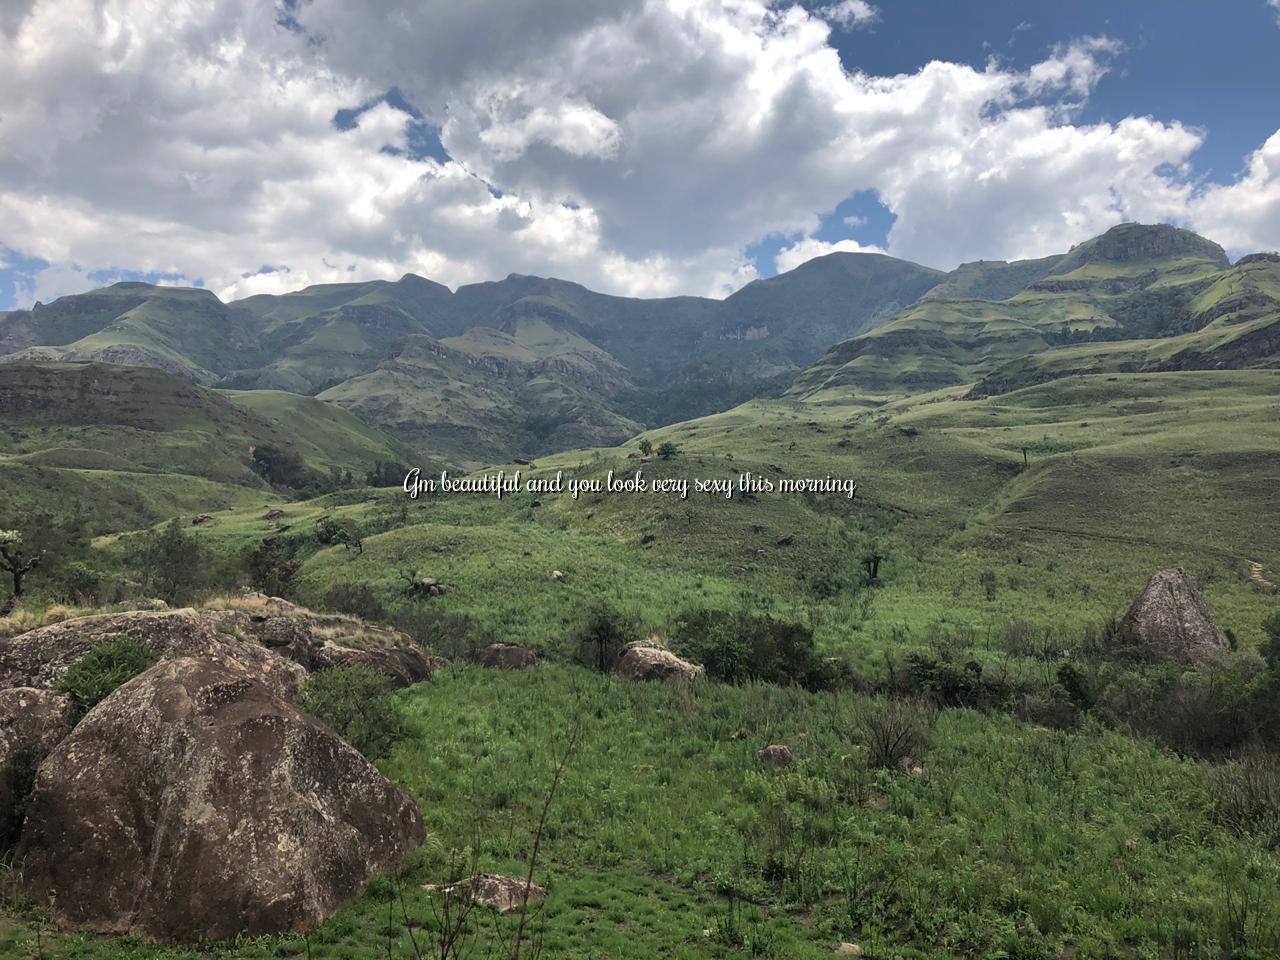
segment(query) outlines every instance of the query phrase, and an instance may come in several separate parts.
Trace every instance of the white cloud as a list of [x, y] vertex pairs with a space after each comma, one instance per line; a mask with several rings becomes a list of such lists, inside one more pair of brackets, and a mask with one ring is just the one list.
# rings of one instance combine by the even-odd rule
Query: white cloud
[[1280, 131], [1250, 156], [1244, 172], [1232, 184], [1210, 186], [1191, 203], [1191, 220], [1202, 230], [1231, 249], [1256, 251], [1280, 249], [1280, 176]]
[[[832, 22], [866, 23], [869, 4], [830, 3], [817, 12], [755, 0], [469, 0], [312, 1], [295, 9], [300, 31], [279, 27], [273, 5], [254, 0], [24, 0], [0, 13], [0, 72], [12, 94], [0, 111], [0, 247], [53, 264], [22, 296], [72, 285], [88, 270], [145, 271], [198, 279], [224, 297], [295, 288], [306, 283], [417, 272], [452, 285], [520, 273], [552, 274], [626, 294], [723, 293], [755, 276], [742, 251], [770, 235], [787, 238], [780, 265], [829, 250], [813, 237], [823, 217], [854, 193], [873, 190], [896, 216], [887, 252], [942, 267], [971, 259], [1045, 255], [1126, 219], [1172, 219], [1200, 226], [1230, 245], [1275, 246], [1280, 236], [1275, 138], [1257, 152], [1239, 183], [1196, 190], [1189, 182], [1189, 160], [1203, 133], [1149, 117], [1081, 125], [1076, 110], [1123, 51], [1109, 38], [1083, 38], [1063, 45], [1028, 70], [934, 62], [906, 75], [876, 77], [846, 67], [830, 44]], [[416, 159], [406, 153], [414, 118], [384, 102], [362, 113], [354, 129], [337, 130], [333, 114], [371, 100], [394, 85], [436, 126], [452, 160]]]
[[873, 22], [878, 19], [879, 15], [877, 8], [865, 0], [837, 0], [839, 1], [820, 7], [816, 11], [823, 19], [846, 28], [862, 26]]
[[780, 250], [775, 257], [775, 266], [778, 272], [788, 271], [811, 259], [837, 252], [862, 253], [875, 253], [884, 254], [884, 250], [873, 245], [864, 245], [850, 239], [846, 239], [834, 242], [829, 242], [814, 238], [804, 238]]

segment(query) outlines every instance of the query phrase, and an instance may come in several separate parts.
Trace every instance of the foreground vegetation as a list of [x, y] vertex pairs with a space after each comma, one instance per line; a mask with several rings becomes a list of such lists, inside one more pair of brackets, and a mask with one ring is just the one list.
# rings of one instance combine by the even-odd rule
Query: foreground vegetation
[[[449, 882], [467, 865], [523, 876], [548, 782], [576, 724], [583, 733], [547, 822], [535, 879], [550, 891], [535, 920], [545, 957], [824, 957], [848, 941], [874, 957], [986, 956], [991, 957], [1267, 957], [1280, 950], [1280, 866], [1265, 836], [1228, 818], [1220, 771], [1088, 723], [1079, 732], [1055, 732], [1000, 715], [910, 706], [851, 693], [813, 693], [766, 685], [631, 685], [573, 667], [548, 665], [523, 674], [458, 666], [394, 697], [405, 732], [378, 765], [422, 804], [430, 838], [401, 875], [379, 883], [308, 938], [283, 938], [165, 952], [133, 941], [41, 932], [39, 912], [23, 910], [0, 922], [0, 947], [15, 956], [124, 958], [277, 957], [371, 958], [429, 956], [435, 925], [429, 884]], [[910, 723], [918, 738], [910, 766], [881, 767], [876, 730], [885, 723]], [[763, 770], [753, 754], [769, 742], [790, 744], [797, 760], [785, 771]], [[475, 956], [484, 956], [494, 921], [477, 913]]]
[[[302, 502], [259, 488], [201, 521], [101, 533], [71, 522], [27, 525], [48, 551], [6, 633], [83, 607], [148, 596], [183, 605], [220, 590], [251, 587], [398, 626], [456, 663], [427, 683], [387, 696], [372, 681], [309, 689], [304, 703], [357, 740], [422, 806], [431, 838], [400, 876], [377, 884], [312, 935], [162, 952], [138, 942], [56, 933], [14, 895], [0, 920], [0, 954], [36, 957], [404, 957], [432, 955], [434, 886], [474, 868], [523, 876], [553, 771], [579, 723], [583, 731], [549, 813], [535, 873], [550, 895], [535, 920], [546, 957], [821, 957], [848, 941], [872, 957], [1271, 957], [1280, 949], [1280, 778], [1274, 757], [1280, 685], [1268, 623], [1279, 608], [1280, 529], [1259, 520], [1277, 512], [1280, 380], [1273, 371], [1074, 376], [975, 401], [948, 390], [890, 402], [757, 400], [725, 413], [651, 432], [623, 447], [560, 454], [521, 468], [526, 476], [587, 478], [642, 469], [649, 478], [842, 475], [859, 480], [858, 498], [779, 495], [425, 497], [411, 502], [394, 488], [345, 490]], [[1109, 646], [1108, 620], [1122, 613], [1152, 571], [1180, 564], [1192, 572], [1235, 648], [1206, 668], [1128, 661]], [[616, 635], [618, 641], [655, 634], [707, 666], [713, 680], [675, 687], [628, 685], [581, 666], [584, 636]], [[526, 674], [478, 670], [467, 658], [492, 639], [536, 647], [550, 662]], [[754, 752], [773, 742], [790, 746], [796, 763], [777, 772], [760, 766]], [[474, 914], [477, 958], [511, 923]], [[445, 590], [427, 596], [414, 587], [429, 576]], [[757, 656], [765, 637], [786, 655]], [[878, 587], [863, 562], [879, 555]], [[380, 708], [353, 712], [348, 695]], [[76, 685], [95, 698], [97, 676]]]

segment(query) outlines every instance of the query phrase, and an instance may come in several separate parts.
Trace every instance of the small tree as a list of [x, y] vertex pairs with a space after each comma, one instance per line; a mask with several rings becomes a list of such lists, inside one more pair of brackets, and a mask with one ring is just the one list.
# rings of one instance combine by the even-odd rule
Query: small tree
[[379, 460], [366, 474], [366, 482], [368, 486], [377, 487], [400, 486], [409, 470], [402, 464], [392, 461], [383, 461]]
[[302, 564], [295, 557], [297, 546], [292, 543], [284, 543], [274, 538], [268, 538], [255, 547], [247, 547], [243, 555], [244, 566], [253, 586], [270, 596], [287, 596]]
[[652, 442], [647, 438], [642, 438], [638, 443], [638, 448], [641, 454], [646, 457], [652, 456], [654, 449]]
[[25, 590], [25, 579], [41, 562], [42, 554], [25, 550], [23, 546], [24, 541], [21, 533], [16, 530], [0, 530], [0, 568], [9, 574], [12, 580], [12, 594], [0, 608], [0, 616], [8, 616], [14, 609]]
[[576, 634], [577, 658], [582, 664], [606, 673], [611, 670], [631, 642], [638, 640], [638, 632], [632, 622], [619, 612], [606, 604], [601, 604], [591, 612]]
[[146, 534], [126, 554], [127, 561], [137, 570], [143, 589], [170, 604], [184, 602], [209, 581], [210, 552], [193, 536], [186, 533], [178, 519], [174, 518], [162, 527]]
[[271, 484], [297, 489], [304, 487], [316, 480], [316, 475], [306, 465], [302, 457], [296, 451], [280, 448], [267, 444], [261, 444], [254, 448], [249, 465], [252, 471]]
[[665, 441], [659, 445], [656, 451], [658, 457], [662, 459], [670, 459], [676, 456], [680, 453], [680, 448], [674, 443], [670, 441]]

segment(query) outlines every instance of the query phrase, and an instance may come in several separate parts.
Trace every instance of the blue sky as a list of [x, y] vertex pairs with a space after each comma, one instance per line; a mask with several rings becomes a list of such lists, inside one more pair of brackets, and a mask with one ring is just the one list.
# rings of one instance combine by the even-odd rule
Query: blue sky
[[[1202, 127], [1207, 137], [1193, 156], [1193, 177], [1230, 183], [1241, 170], [1245, 157], [1276, 131], [1280, 121], [1280, 10], [1264, 2], [1175, 0], [1154, 3], [1089, 0], [1048, 3], [988, 0], [977, 3], [947, 3], [934, 0], [902, 0], [881, 5], [872, 24], [834, 32], [832, 40], [846, 68], [881, 75], [915, 72], [933, 59], [981, 65], [994, 57], [1016, 69], [1027, 69], [1069, 38], [1104, 34], [1125, 44], [1116, 69], [1107, 75], [1081, 106], [1080, 122], [1114, 122], [1135, 114]], [[871, 194], [853, 197], [824, 218], [817, 236], [830, 242], [850, 237], [868, 245], [884, 246], [893, 217]], [[760, 272], [769, 274], [772, 258], [786, 241], [772, 236], [751, 249]], [[845, 221], [852, 209], [860, 212], [865, 222], [853, 228]]]
[[453, 286], [517, 272], [559, 276], [627, 295], [723, 294], [829, 251], [872, 249], [946, 269], [964, 260], [1047, 256], [1125, 219], [1174, 222], [1199, 230], [1238, 254], [1280, 246], [1280, 0], [1078, 2], [805, 0], [804, 6], [760, 0], [473, 0], [370, 0], [358, 9], [342, 1], [207, 0], [156, 22], [144, 0], [21, 0], [0, 10], [0, 63], [10, 100], [0, 115], [0, 310], [122, 278], [205, 285], [225, 299], [340, 279], [419, 273]]

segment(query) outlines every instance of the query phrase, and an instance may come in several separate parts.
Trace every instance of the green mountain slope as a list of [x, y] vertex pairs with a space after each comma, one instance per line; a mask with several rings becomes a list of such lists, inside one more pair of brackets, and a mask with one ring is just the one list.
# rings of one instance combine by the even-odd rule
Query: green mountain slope
[[[885, 320], [939, 282], [943, 273], [877, 255], [838, 254], [813, 261], [785, 275], [751, 285], [724, 301], [693, 297], [645, 300], [603, 295], [566, 281], [517, 275], [462, 287], [456, 293], [422, 278], [320, 285], [280, 296], [255, 296], [225, 306], [208, 292], [127, 283], [0, 316], [0, 355], [15, 359], [105, 360], [154, 366], [198, 383], [238, 389], [272, 389], [329, 397], [416, 445], [418, 457], [463, 464], [515, 453], [559, 449], [576, 442], [618, 442], [642, 424], [664, 423], [725, 408], [777, 383], [820, 356], [828, 345]], [[451, 360], [434, 362], [395, 404], [383, 397], [389, 370], [404, 369], [406, 354], [419, 357], [422, 337], [439, 344]], [[483, 373], [483, 396], [460, 404], [442, 402], [473, 389]]]
[[0, 364], [0, 469], [4, 479], [0, 513], [11, 515], [29, 505], [80, 504], [93, 515], [95, 529], [109, 530], [190, 509], [201, 512], [278, 498], [248, 466], [253, 446], [267, 444], [297, 452], [312, 469], [325, 473], [335, 468], [361, 474], [380, 460], [406, 461], [406, 450], [342, 410], [317, 399], [267, 391], [244, 393], [208, 390], [153, 368], [96, 363], [14, 363]]
[[868, 333], [837, 345], [795, 380], [792, 394], [817, 399], [854, 393], [870, 397], [899, 396], [980, 381], [976, 396], [1079, 373], [1263, 367], [1275, 366], [1280, 324], [1277, 264], [1263, 256], [1231, 267], [1220, 247], [1189, 232], [1170, 227], [1125, 224], [1073, 250], [1020, 292], [1003, 300], [945, 300], [928, 298]]

